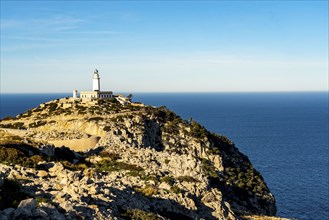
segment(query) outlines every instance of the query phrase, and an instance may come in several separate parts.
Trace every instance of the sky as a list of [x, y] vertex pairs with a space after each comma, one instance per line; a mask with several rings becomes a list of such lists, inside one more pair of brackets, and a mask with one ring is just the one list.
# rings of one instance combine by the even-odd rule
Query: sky
[[74, 88], [84, 92], [92, 89], [92, 75], [95, 68], [99, 70], [102, 90], [132, 92], [225, 92], [290, 91], [328, 91], [328, 1], [9, 1], [1, 0], [1, 93], [36, 93], [71, 92]]

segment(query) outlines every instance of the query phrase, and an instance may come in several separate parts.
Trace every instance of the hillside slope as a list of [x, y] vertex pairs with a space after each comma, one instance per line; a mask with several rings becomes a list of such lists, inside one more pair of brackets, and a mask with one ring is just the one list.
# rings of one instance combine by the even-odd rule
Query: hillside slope
[[[6, 118], [0, 122], [2, 128], [0, 143], [0, 184], [2, 188], [0, 192], [0, 209], [6, 209], [0, 214], [10, 218], [22, 216], [42, 216], [51, 219], [88, 219], [93, 217], [97, 219], [157, 219], [238, 219], [246, 215], [275, 215], [276, 209], [274, 196], [270, 192], [260, 173], [255, 170], [247, 157], [240, 152], [230, 140], [225, 137], [210, 132], [193, 120], [186, 121], [164, 107], [157, 108], [149, 106], [137, 105], [122, 106], [114, 100], [98, 100], [90, 102], [70, 99], [61, 99], [45, 103], [14, 118]], [[18, 201], [4, 202], [5, 188], [14, 179], [22, 193], [18, 195], [19, 200], [26, 198], [35, 198], [18, 205]], [[16, 205], [16, 209], [7, 209]]]

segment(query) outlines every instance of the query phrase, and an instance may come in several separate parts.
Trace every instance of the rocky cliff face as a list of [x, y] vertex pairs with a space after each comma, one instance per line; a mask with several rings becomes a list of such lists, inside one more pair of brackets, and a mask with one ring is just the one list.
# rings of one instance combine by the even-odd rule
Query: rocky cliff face
[[[0, 126], [4, 128], [21, 129], [26, 131], [22, 137], [11, 135], [8, 129], [0, 134], [3, 136], [0, 149], [0, 163], [2, 186], [2, 195], [5, 186], [4, 181], [20, 180], [20, 190], [24, 193], [20, 198], [33, 198], [14, 209], [10, 209], [10, 204], [0, 205], [0, 209], [8, 208], [0, 215], [10, 218], [28, 215], [43, 215], [49, 219], [74, 219], [78, 218], [119, 219], [238, 219], [245, 215], [275, 215], [276, 211], [274, 196], [270, 192], [261, 175], [254, 169], [247, 156], [241, 154], [231, 141], [225, 137], [210, 132], [193, 120], [186, 121], [164, 107], [156, 108], [148, 106], [122, 106], [113, 100], [106, 101], [102, 100], [84, 103], [80, 100], [62, 99], [44, 104], [14, 118], [1, 121]], [[76, 152], [64, 147], [56, 148], [47, 142], [57, 140], [87, 139], [90, 135], [99, 137], [96, 145], [81, 148], [86, 152]], [[25, 203], [31, 203], [26, 212], [22, 211]], [[8, 161], [8, 155], [14, 159]]]

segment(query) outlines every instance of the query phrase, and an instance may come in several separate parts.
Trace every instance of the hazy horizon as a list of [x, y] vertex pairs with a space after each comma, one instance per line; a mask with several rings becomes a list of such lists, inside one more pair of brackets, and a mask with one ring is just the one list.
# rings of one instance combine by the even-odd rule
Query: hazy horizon
[[101, 81], [101, 90], [136, 92], [273, 92], [297, 92], [328, 91], [328, 1], [246, 2], [236, 1], [184, 2], [138, 2], [72, 1], [66, 2], [44, 1], [1, 1], [1, 72], [0, 93], [68, 93], [74, 89], [81, 91], [91, 90], [92, 86], [91, 78], [95, 67], [99, 70]]

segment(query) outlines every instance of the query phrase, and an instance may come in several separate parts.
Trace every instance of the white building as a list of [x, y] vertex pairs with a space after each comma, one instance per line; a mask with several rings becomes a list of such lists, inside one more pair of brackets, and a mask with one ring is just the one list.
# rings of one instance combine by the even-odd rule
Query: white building
[[113, 96], [113, 92], [111, 91], [101, 91], [100, 88], [100, 79], [99, 74], [97, 69], [95, 69], [93, 76], [93, 91], [84, 91], [80, 92], [80, 98], [87, 99], [96, 99], [103, 98], [107, 99], [108, 98], [112, 98]]

